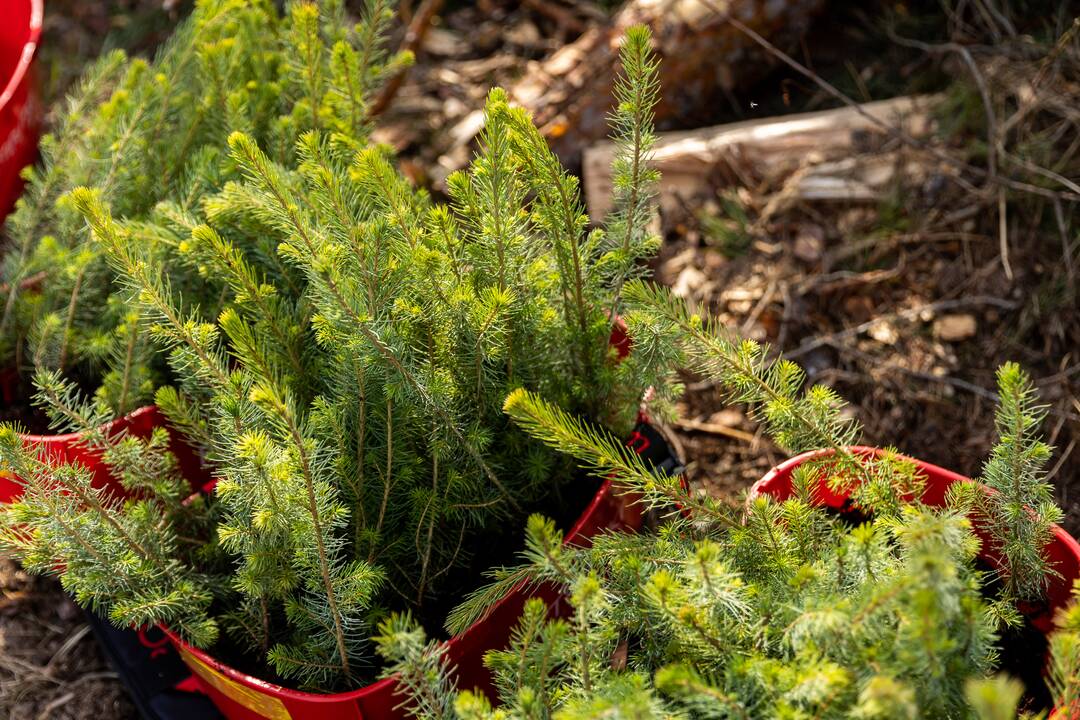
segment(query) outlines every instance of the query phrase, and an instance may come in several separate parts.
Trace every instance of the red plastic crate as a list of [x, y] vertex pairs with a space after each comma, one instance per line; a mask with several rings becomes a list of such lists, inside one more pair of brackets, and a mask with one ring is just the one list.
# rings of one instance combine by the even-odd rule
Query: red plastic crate
[[21, 170], [36, 160], [42, 115], [42, 108], [33, 74], [33, 63], [42, 27], [43, 13], [43, 0], [0, 0], [0, 223], [13, 207], [22, 190]]

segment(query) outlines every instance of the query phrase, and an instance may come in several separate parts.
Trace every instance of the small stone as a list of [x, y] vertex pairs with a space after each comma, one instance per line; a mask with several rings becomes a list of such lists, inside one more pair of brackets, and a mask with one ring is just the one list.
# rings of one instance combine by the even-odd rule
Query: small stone
[[887, 345], [894, 345], [899, 339], [899, 334], [893, 325], [884, 321], [879, 321], [872, 324], [867, 331], [870, 337], [880, 343]]
[[824, 245], [824, 230], [818, 225], [805, 225], [800, 228], [794, 243], [793, 252], [798, 259], [808, 263], [815, 263], [820, 259]]
[[691, 297], [694, 293], [707, 279], [706, 275], [691, 264], [682, 270], [672, 287], [672, 292], [676, 297], [687, 298]]
[[716, 270], [728, 263], [728, 258], [723, 255], [722, 253], [710, 250], [705, 252], [703, 258], [703, 264], [706, 269], [715, 271]]
[[433, 55], [444, 57], [459, 57], [469, 52], [469, 47], [460, 35], [452, 31], [437, 27], [430, 27], [426, 34], [422, 45], [423, 50]]
[[733, 408], [726, 408], [710, 415], [707, 421], [708, 423], [730, 427], [738, 427], [742, 426], [745, 420], [745, 415], [737, 409]]
[[510, 42], [514, 44], [526, 47], [535, 47], [541, 42], [542, 37], [535, 24], [525, 19], [524, 21], [513, 27], [508, 30], [505, 37]]
[[977, 329], [977, 323], [975, 317], [969, 314], [954, 314], [942, 316], [934, 322], [933, 333], [936, 338], [948, 342], [956, 342], [965, 340], [975, 336]]

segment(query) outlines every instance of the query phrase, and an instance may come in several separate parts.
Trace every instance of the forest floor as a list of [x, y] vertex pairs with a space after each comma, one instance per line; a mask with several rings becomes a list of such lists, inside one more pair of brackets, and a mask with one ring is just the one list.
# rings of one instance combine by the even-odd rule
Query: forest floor
[[[891, 4], [889, 11], [826, 10], [798, 53], [799, 60], [859, 102], [914, 92], [944, 92], [945, 102], [932, 118], [931, 152], [896, 141], [854, 154], [862, 162], [887, 157], [888, 179], [876, 197], [859, 201], [790, 199], [790, 173], [759, 177], [737, 166], [717, 167], [659, 218], [665, 244], [654, 265], [655, 278], [737, 331], [768, 342], [804, 367], [810, 381], [827, 384], [846, 397], [869, 445], [893, 445], [904, 452], [965, 474], [977, 475], [993, 441], [994, 368], [1015, 359], [1031, 372], [1050, 411], [1044, 431], [1055, 448], [1049, 471], [1072, 533], [1080, 528], [1080, 241], [1070, 201], [1004, 186], [987, 161], [994, 153], [1003, 175], [1020, 176], [1003, 158], [1022, 155], [1074, 181], [1079, 177], [1073, 112], [1023, 104], [1024, 88], [1050, 79], [1066, 107], [1079, 96], [1074, 49], [1050, 57], [1046, 51], [1066, 30], [1077, 8], [1031, 14], [1041, 25], [1029, 28], [946, 17], [933, 3]], [[588, 0], [514, 2], [452, 3], [417, 54], [419, 58], [380, 125], [379, 139], [396, 146], [411, 177], [436, 189], [448, 162], [469, 151], [444, 133], [481, 105], [490, 85], [511, 82], [530, 62], [545, 58], [607, 12]], [[100, 657], [80, 615], [55, 582], [28, 578], [14, 564], [0, 563], [0, 715], [16, 718], [135, 718], [133, 708]], [[785, 455], [762, 438], [750, 408], [730, 404], [712, 385], [687, 376], [687, 393], [670, 428], [696, 488], [735, 497]], [[49, 0], [42, 58], [43, 82], [55, 99], [104, 42], [145, 53], [164, 37], [186, 6], [168, 10], [152, 0], [101, 3]], [[692, 119], [674, 118], [666, 129], [683, 129], [841, 105], [812, 79], [779, 67], [729, 105], [703, 108]], [[934, 44], [911, 47], [895, 36], [920, 24], [911, 14], [925, 5], [932, 11], [920, 25], [944, 27]], [[976, 74], [966, 72], [963, 55], [941, 50], [947, 39], [960, 39], [976, 49]], [[991, 153], [984, 138], [1005, 122], [1014, 122]], [[1007, 206], [1003, 242], [999, 203]], [[821, 160], [807, 157], [801, 172]]]

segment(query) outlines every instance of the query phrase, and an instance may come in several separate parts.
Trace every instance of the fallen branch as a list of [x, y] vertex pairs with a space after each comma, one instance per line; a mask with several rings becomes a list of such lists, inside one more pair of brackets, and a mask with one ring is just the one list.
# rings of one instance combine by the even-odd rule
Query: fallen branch
[[746, 442], [756, 446], [761, 440], [754, 434], [719, 424], [702, 422], [684, 419], [674, 421], [673, 425], [682, 430], [694, 432], [701, 432], [709, 434], [724, 436]]
[[[843, 108], [733, 123], [688, 131], [661, 134], [653, 152], [653, 165], [661, 174], [660, 203], [665, 212], [679, 209], [679, 198], [698, 197], [719, 168], [727, 168], [745, 184], [747, 177], [776, 179], [787, 177], [775, 202], [770, 201], [769, 214], [777, 212], [783, 204], [799, 200], [877, 200], [895, 173], [896, 160], [888, 154], [870, 154], [866, 157], [852, 157], [881, 145], [887, 137], [879, 126], [885, 123], [903, 128], [905, 132], [918, 135], [927, 133], [931, 127], [930, 108], [940, 99], [936, 96], [900, 97], [868, 104], [859, 111]], [[611, 161], [615, 148], [609, 141], [587, 148], [583, 161], [584, 189], [590, 217], [599, 220], [610, 210], [612, 193]]]

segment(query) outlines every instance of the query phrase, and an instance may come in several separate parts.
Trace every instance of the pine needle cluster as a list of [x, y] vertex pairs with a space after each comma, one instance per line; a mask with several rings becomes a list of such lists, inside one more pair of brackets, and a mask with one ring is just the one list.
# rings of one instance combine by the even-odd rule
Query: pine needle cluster
[[[426, 696], [453, 699], [453, 711], [417, 715], [426, 718], [592, 718], [955, 717], [972, 717], [965, 696], [966, 680], [983, 677], [995, 667], [995, 623], [980, 594], [981, 578], [972, 561], [979, 545], [963, 515], [908, 506], [898, 519], [878, 518], [855, 527], [819, 511], [804, 497], [776, 503], [761, 499], [747, 507], [743, 524], [714, 522], [695, 513], [674, 519], [656, 536], [603, 535], [588, 549], [564, 546], [555, 524], [536, 515], [528, 525], [529, 564], [513, 574], [515, 582], [552, 583], [568, 594], [575, 613], [568, 620], [547, 620], [542, 602], [526, 607], [509, 648], [485, 658], [495, 677], [501, 707], [494, 709], [483, 696], [469, 691], [457, 693], [451, 667], [427, 676]], [[395, 669], [411, 668], [421, 655], [400, 659]]]
[[[189, 204], [159, 203], [152, 216], [132, 217], [101, 186], [75, 188], [67, 197], [86, 225], [138, 327], [166, 357], [175, 383], [156, 391], [155, 403], [205, 456], [219, 479], [202, 518], [210, 526], [187, 556], [165, 547], [159, 553], [208, 589], [207, 601], [193, 604], [183, 624], [154, 604], [139, 622], [168, 622], [198, 645], [213, 641], [209, 627], [296, 686], [320, 689], [354, 686], [372, 676], [371, 630], [389, 607], [426, 610], [448, 588], [463, 588], [474, 552], [506, 543], [538, 502], [559, 495], [576, 475], [572, 465], [511, 422], [501, 410], [505, 397], [519, 388], [541, 393], [619, 435], [630, 429], [645, 390], [666, 372], [655, 357], [620, 359], [611, 344], [623, 287], [658, 241], [645, 229], [655, 176], [648, 168], [657, 74], [646, 29], [631, 29], [623, 49], [624, 77], [613, 122], [620, 145], [615, 171], [625, 192], [610, 227], [590, 230], [576, 179], [562, 168], [525, 112], [510, 105], [501, 89], [490, 92], [480, 150], [469, 168], [448, 178], [448, 204], [435, 203], [397, 172], [387, 149], [367, 144], [362, 98], [372, 73], [338, 77], [334, 68], [358, 61], [343, 44], [325, 45], [337, 27], [311, 5], [292, 5], [286, 30], [292, 113], [265, 131], [237, 120], [217, 160], [224, 171], [191, 192]], [[103, 564], [71, 544], [54, 546], [57, 561], [37, 567], [66, 577], [75, 557], [95, 568], [83, 581], [110, 613], [130, 597], [163, 597], [157, 574], [115, 585]], [[78, 392], [58, 375], [40, 373], [46, 404], [80, 431], [105, 412], [99, 401], [85, 413], [63, 413], [58, 405], [80, 405]], [[11, 507], [9, 527], [34, 536], [47, 530], [26, 519], [53, 490], [52, 474], [69, 471], [49, 466], [23, 479], [42, 488]], [[209, 304], [173, 272], [178, 264], [221, 289]], [[34, 462], [12, 441], [1, 458], [14, 468]], [[168, 537], [182, 516], [168, 511], [156, 518]], [[135, 439], [105, 438], [102, 442], [151, 449]], [[115, 502], [105, 508], [121, 515], [137, 506]], [[65, 520], [84, 506], [73, 501], [59, 517]]]
[[[12, 426], [0, 425], [0, 462], [24, 484], [23, 498], [5, 507], [0, 524], [0, 546], [16, 555], [30, 573], [59, 574], [66, 590], [82, 605], [106, 615], [120, 627], [142, 626], [155, 622], [166, 623], [197, 642], [207, 644], [216, 641], [219, 627], [205, 615], [214, 595], [211, 577], [194, 569], [194, 562], [201, 552], [198, 543], [209, 534], [209, 517], [200, 498], [188, 499], [190, 489], [167, 449], [169, 438], [164, 429], [158, 429], [147, 439], [107, 437], [100, 429], [89, 429], [83, 440], [87, 450], [98, 451], [131, 496], [125, 500], [92, 485], [92, 472], [80, 464], [61, 464], [47, 455], [28, 452]], [[54, 410], [90, 427], [98, 418], [94, 407], [74, 399], [54, 374], [41, 377], [41, 392], [52, 396]]]
[[1055, 707], [1064, 710], [1063, 716], [1073, 716], [1080, 711], [1080, 585], [1074, 583], [1072, 604], [1055, 618], [1057, 628], [1050, 638], [1050, 662], [1049, 683]]
[[[1048, 569], [1042, 552], [1057, 514], [1039, 470], [1049, 451], [1037, 436], [1041, 417], [1028, 376], [1011, 363], [999, 371], [999, 440], [987, 465], [986, 486], [963, 484], [944, 508], [932, 508], [921, 502], [923, 481], [912, 462], [890, 451], [873, 458], [847, 449], [861, 434], [858, 424], [844, 415], [842, 399], [823, 387], [804, 390], [799, 368], [689, 312], [666, 292], [634, 282], [627, 289], [627, 323], [637, 344], [676, 353], [678, 361], [719, 382], [735, 400], [748, 403], [776, 441], [792, 451], [827, 450], [794, 472], [794, 497], [780, 503], [762, 496], [735, 507], [685, 490], [677, 479], [659, 477], [613, 437], [524, 389], [509, 395], [504, 410], [526, 431], [595, 471], [609, 473], [646, 507], [660, 511], [665, 521], [653, 536], [604, 535], [587, 548], [565, 546], [554, 522], [537, 515], [529, 519], [521, 566], [491, 570], [491, 581], [450, 614], [449, 628], [456, 631], [482, 617], [493, 601], [514, 586], [550, 583], [564, 591], [575, 611], [570, 619], [549, 619], [539, 600], [526, 607], [508, 649], [487, 654], [486, 663], [495, 676], [499, 705], [456, 683], [452, 668], [428, 669], [423, 693], [434, 699], [418, 717], [446, 720], [621, 717], [814, 718], [1015, 718], [1024, 691], [1017, 681], [993, 673], [999, 662], [999, 633], [1005, 624], [1024, 622], [1014, 602], [1040, 596]], [[1051, 691], [1059, 707], [1076, 707], [1078, 647], [1074, 608], [1059, 619], [1060, 631], [1052, 637]], [[851, 493], [858, 515], [847, 516], [823, 509], [815, 497], [825, 487]], [[403, 622], [396, 634], [411, 633], [414, 652], [397, 654], [395, 668], [407, 671], [432, 653]], [[1000, 553], [1001, 569], [990, 570], [976, 562], [982, 543], [975, 530], [989, 535], [989, 554]], [[978, 506], [959, 501], [978, 492], [984, 499]], [[392, 646], [398, 635], [388, 633], [379, 642]], [[1023, 522], [1009, 510], [1021, 507]]]

